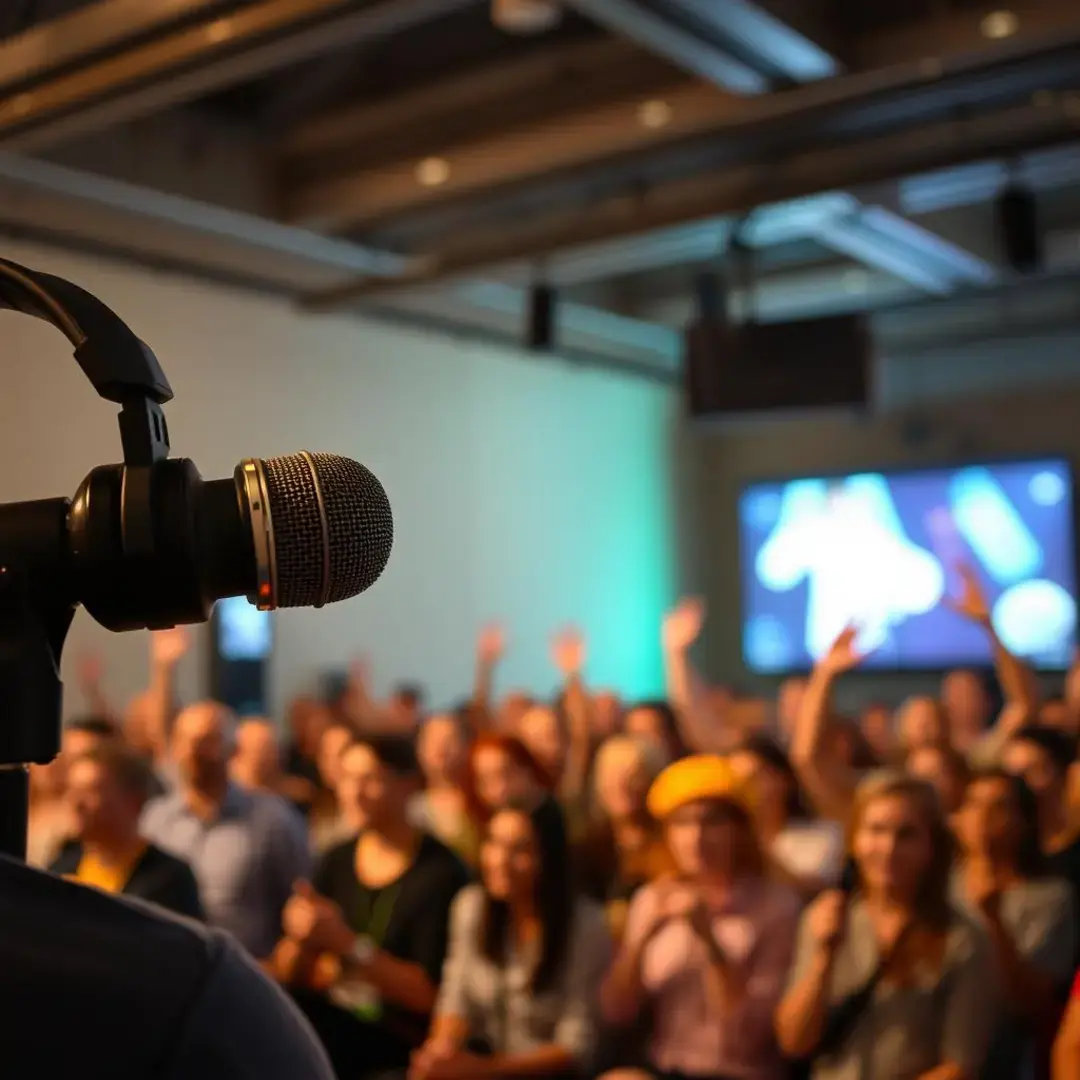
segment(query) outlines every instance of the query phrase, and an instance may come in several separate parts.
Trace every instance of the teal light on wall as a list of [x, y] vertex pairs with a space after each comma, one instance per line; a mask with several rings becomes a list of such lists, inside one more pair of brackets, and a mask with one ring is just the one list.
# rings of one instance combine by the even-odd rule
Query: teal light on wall
[[[628, 701], [664, 695], [664, 677], [660, 641], [661, 621], [676, 598], [676, 576], [672, 479], [673, 466], [668, 428], [659, 417], [653, 417], [651, 423], [642, 425], [642, 438], [627, 451], [616, 480], [604, 495], [612, 513], [609, 519], [598, 514], [597, 524], [603, 528], [605, 556], [591, 595], [585, 623], [591, 638], [589, 676], [592, 686], [617, 688]], [[667, 403], [657, 402], [654, 407], [664, 409]]]

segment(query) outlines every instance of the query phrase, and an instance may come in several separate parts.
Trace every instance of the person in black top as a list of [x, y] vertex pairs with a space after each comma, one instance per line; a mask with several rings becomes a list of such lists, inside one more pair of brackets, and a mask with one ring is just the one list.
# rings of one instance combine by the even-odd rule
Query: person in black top
[[116, 740], [106, 741], [76, 759], [69, 765], [67, 796], [76, 838], [64, 846], [49, 870], [113, 893], [121, 893], [160, 905], [179, 914], [202, 920], [204, 915], [194, 874], [188, 864], [145, 841], [139, 832], [139, 817], [152, 789], [152, 770], [142, 755]]
[[76, 1077], [91, 1080], [334, 1080], [328, 1060], [307, 1024], [285, 994], [265, 977], [228, 934], [207, 929], [140, 901], [109, 896], [0, 856], [0, 966], [4, 973], [2, 1074], [6, 1077]]
[[407, 1066], [410, 1052], [422, 1042], [436, 997], [447, 946], [449, 910], [454, 897], [469, 879], [464, 866], [448, 848], [413, 826], [409, 806], [422, 784], [412, 742], [396, 736], [371, 737], [346, 751], [341, 764], [340, 798], [361, 824], [360, 835], [328, 850], [310, 883], [299, 883], [283, 914], [285, 937], [272, 958], [272, 969], [291, 989], [324, 1043], [339, 1076], [354, 1079]]

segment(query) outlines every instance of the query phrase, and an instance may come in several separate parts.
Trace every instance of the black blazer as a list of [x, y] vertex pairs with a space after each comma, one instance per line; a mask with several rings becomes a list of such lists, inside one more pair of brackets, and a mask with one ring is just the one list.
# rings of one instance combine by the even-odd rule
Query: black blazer
[[[205, 922], [205, 917], [194, 875], [188, 864], [149, 843], [134, 868], [121, 894], [154, 903], [178, 914]], [[50, 872], [59, 875], [75, 875], [82, 856], [81, 844], [73, 841], [66, 844], [50, 867]]]

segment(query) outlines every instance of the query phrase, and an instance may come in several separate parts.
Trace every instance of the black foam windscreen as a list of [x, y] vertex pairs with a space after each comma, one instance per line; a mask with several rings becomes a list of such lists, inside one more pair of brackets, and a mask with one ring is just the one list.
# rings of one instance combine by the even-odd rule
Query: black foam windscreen
[[326, 453], [300, 453], [267, 459], [263, 462], [273, 532], [279, 607], [316, 606], [354, 596], [372, 585], [387, 564], [393, 541], [393, 522], [390, 504], [379, 480], [364, 466], [348, 458]]

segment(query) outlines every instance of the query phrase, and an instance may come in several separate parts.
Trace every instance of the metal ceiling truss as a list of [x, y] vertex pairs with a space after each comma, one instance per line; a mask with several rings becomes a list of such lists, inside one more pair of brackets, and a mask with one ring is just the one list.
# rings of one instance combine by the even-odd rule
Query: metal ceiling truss
[[[136, 119], [348, 46], [389, 36], [472, 4], [476, 0], [381, 0], [360, 8], [351, 0], [260, 0], [215, 11], [220, 5], [181, 0], [164, 8], [186, 10], [189, 17], [175, 26], [159, 5], [134, 0], [102, 0], [71, 18], [73, 25], [64, 26], [67, 63], [80, 65], [58, 69], [49, 78], [37, 79], [49, 66], [51, 22], [0, 45], [0, 72], [14, 72], [17, 80], [38, 79], [17, 90], [7, 78], [9, 95], [0, 101], [0, 148], [33, 154], [72, 138]], [[114, 52], [96, 53], [126, 41], [134, 8], [159, 9], [157, 20], [149, 10], [135, 17], [144, 30], [164, 31]], [[97, 21], [89, 52], [81, 51], [78, 20]]]
[[[864, 213], [854, 213], [842, 221], [829, 222], [811, 231], [814, 238], [826, 246], [861, 263], [892, 274], [913, 285], [935, 295], [945, 295], [961, 283], [993, 281], [995, 273], [990, 265], [881, 206]], [[702, 21], [719, 35], [735, 43], [742, 56], [750, 57], [758, 71], [802, 83], [838, 76], [844, 71], [843, 63], [814, 40], [786, 24], [752, 0], [673, 0], [675, 8]], [[573, 0], [574, 5], [611, 29], [630, 34], [640, 45], [654, 49], [685, 68], [684, 58], [664, 38], [654, 38], [648, 17], [635, 24], [634, 14], [643, 17], [650, 10], [638, 0]], [[723, 66], [715, 66], [714, 84], [733, 92], [762, 93], [769, 89], [771, 79], [750, 90], [725, 78]]]
[[[9, 207], [21, 189], [79, 203], [94, 211], [109, 211], [130, 222], [134, 233], [141, 223], [176, 229], [180, 233], [226, 242], [235, 250], [248, 252], [252, 264], [279, 259], [300, 260], [329, 270], [350, 273], [394, 272], [408, 266], [406, 260], [341, 239], [333, 238], [250, 215], [48, 163], [0, 152], [0, 191]], [[603, 346], [618, 354], [632, 354], [639, 370], [651, 364], [657, 377], [674, 371], [680, 354], [679, 335], [665, 326], [577, 304], [560, 304], [558, 314], [559, 340], [594, 352]], [[450, 305], [460, 318], [463, 307], [511, 318], [513, 327], [522, 326], [527, 308], [527, 290], [502, 282], [471, 282], [454, 288], [438, 302]], [[195, 272], [214, 267], [193, 263], [188, 268]], [[131, 250], [132, 255], [145, 258], [153, 252]], [[14, 224], [19, 225], [21, 214], [14, 214]]]
[[[511, 133], [485, 133], [439, 146], [438, 151], [452, 166], [444, 182], [432, 188], [415, 183], [415, 163], [431, 151], [422, 112], [411, 123], [420, 136], [409, 151], [384, 164], [329, 168], [288, 185], [283, 193], [283, 213], [291, 221], [342, 231], [373, 222], [381, 224], [481, 196], [494, 203], [510, 188], [547, 183], [561, 175], [580, 177], [583, 185], [597, 182], [615, 169], [637, 173], [631, 183], [648, 183], [664, 162], [677, 160], [689, 170], [707, 171], [744, 163], [748, 157], [781, 156], [786, 147], [864, 137], [995, 107], [998, 81], [1006, 80], [1011, 100], [1025, 100], [1038, 91], [1080, 84], [1080, 9], [1058, 6], [1058, 35], [1053, 46], [1019, 64], [997, 47], [965, 52], [955, 57], [927, 57], [924, 42], [885, 69], [847, 74], [783, 92], [750, 95], [688, 77], [657, 94], [669, 105], [667, 125], [651, 128], [641, 122], [642, 95], [576, 104], [572, 112], [515, 126]], [[571, 0], [579, 9], [598, 15], [610, 5], [643, 13], [649, 27], [661, 16], [636, 0]], [[335, 145], [340, 162], [355, 144], [344, 127], [338, 139], [322, 143], [323, 152]], [[782, 49], [760, 62], [774, 67], [783, 60], [794, 73], [803, 69]], [[286, 140], [289, 148], [319, 121]], [[697, 44], [721, 54], [721, 47], [700, 40]], [[679, 50], [667, 49], [667, 59], [680, 60]]]
[[1019, 155], [1076, 139], [1076, 121], [1067, 111], [1026, 105], [850, 144], [788, 155], [783, 161], [753, 163], [639, 192], [613, 196], [581, 210], [508, 233], [468, 237], [466, 241], [417, 262], [414, 268], [395, 280], [371, 279], [349, 283], [309, 296], [305, 302], [314, 308], [329, 309], [393, 290], [490, 273], [495, 269], [547, 261], [568, 250], [652, 233], [659, 230], [727, 215], [744, 215], [760, 207], [842, 189], [894, 182], [897, 176], [910, 176], [951, 166]]

